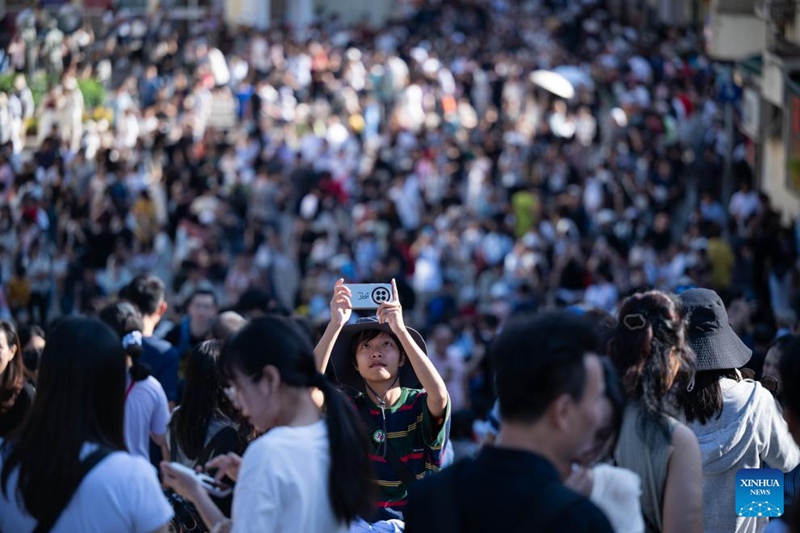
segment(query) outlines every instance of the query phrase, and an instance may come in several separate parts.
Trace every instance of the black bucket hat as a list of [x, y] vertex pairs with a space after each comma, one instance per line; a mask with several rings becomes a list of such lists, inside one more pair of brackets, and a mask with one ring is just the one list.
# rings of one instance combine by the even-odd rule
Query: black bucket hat
[[679, 298], [689, 315], [688, 340], [697, 357], [697, 371], [712, 370], [733, 369], [742, 367], [749, 361], [752, 355], [752, 350], [745, 345], [730, 326], [726, 309], [722, 300], [715, 291], [707, 289], [691, 289], [680, 293]]
[[[346, 325], [342, 329], [332, 350], [331, 357], [331, 365], [335, 379], [341, 384], [365, 392], [365, 382], [353, 363], [353, 339], [361, 332], [367, 330], [379, 330], [393, 335], [390, 326], [379, 322], [377, 316], [359, 317], [355, 323]], [[405, 365], [400, 366], [398, 383], [401, 387], [414, 388], [419, 388], [419, 381], [406, 355]], [[427, 346], [421, 334], [413, 328], [406, 327], [416, 343], [427, 356]]]

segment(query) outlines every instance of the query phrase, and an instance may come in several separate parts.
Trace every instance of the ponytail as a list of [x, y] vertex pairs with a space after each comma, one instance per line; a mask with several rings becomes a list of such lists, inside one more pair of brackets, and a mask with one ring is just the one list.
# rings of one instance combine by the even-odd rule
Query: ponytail
[[149, 366], [140, 362], [140, 357], [143, 351], [142, 341], [143, 337], [141, 331], [135, 330], [125, 334], [122, 338], [122, 344], [126, 354], [132, 359], [132, 365], [129, 371], [132, 381], [137, 382], [142, 381], [151, 375], [151, 370]]
[[365, 437], [366, 433], [360, 418], [355, 409], [342, 393], [321, 374], [317, 373], [311, 380], [310, 386], [319, 388], [324, 395], [327, 414], [327, 426], [331, 460], [329, 484], [331, 503], [335, 516], [342, 521], [349, 523], [359, 516], [365, 517], [373, 512], [372, 504], [374, 492], [373, 476], [369, 456], [369, 442]]

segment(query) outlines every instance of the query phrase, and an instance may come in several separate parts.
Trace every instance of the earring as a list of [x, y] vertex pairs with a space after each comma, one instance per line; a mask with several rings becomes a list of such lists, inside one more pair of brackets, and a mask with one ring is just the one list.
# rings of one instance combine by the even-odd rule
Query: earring
[[695, 386], [695, 378], [694, 374], [693, 374], [686, 388], [688, 392], [692, 392], [694, 390]]

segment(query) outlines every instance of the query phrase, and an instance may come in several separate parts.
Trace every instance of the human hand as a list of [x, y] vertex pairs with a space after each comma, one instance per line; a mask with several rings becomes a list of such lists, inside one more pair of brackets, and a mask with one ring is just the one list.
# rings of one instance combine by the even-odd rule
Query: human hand
[[591, 468], [587, 467], [578, 467], [572, 471], [564, 483], [566, 486], [588, 498], [591, 494], [593, 486], [593, 473]]
[[350, 299], [352, 295], [350, 290], [344, 283], [344, 279], [340, 278], [335, 284], [332, 298], [330, 302], [331, 322], [338, 326], [342, 326], [348, 322], [352, 313], [351, 301]]
[[167, 461], [162, 461], [160, 465], [163, 481], [162, 485], [172, 489], [181, 496], [190, 501], [195, 501], [199, 494], [204, 491], [200, 479], [196, 476], [178, 467]]
[[241, 463], [241, 457], [231, 451], [230, 453], [217, 456], [206, 464], [205, 467], [208, 470], [216, 469], [214, 477], [217, 482], [221, 482], [222, 478], [226, 476], [232, 480], [236, 481]]
[[397, 335], [405, 331], [406, 327], [403, 318], [403, 310], [399, 300], [398, 291], [394, 277], [391, 281], [393, 297], [391, 301], [383, 302], [377, 309], [377, 315], [379, 322], [388, 324], [393, 333]]

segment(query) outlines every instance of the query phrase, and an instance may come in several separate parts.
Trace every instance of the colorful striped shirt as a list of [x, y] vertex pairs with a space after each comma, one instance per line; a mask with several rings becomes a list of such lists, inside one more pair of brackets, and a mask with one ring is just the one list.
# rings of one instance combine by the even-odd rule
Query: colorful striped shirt
[[378, 506], [402, 511], [407, 502], [408, 490], [386, 459], [386, 446], [390, 446], [409, 471], [418, 479], [422, 479], [431, 472], [438, 472], [441, 468], [450, 412], [449, 400], [443, 419], [433, 420], [427, 405], [427, 393], [423, 390], [403, 388], [399, 401], [389, 408], [385, 408], [385, 422], [381, 409], [369, 398], [363, 394], [353, 399], [361, 410], [366, 405], [373, 422], [372, 427], [368, 428], [372, 448], [370, 457], [379, 489]]

